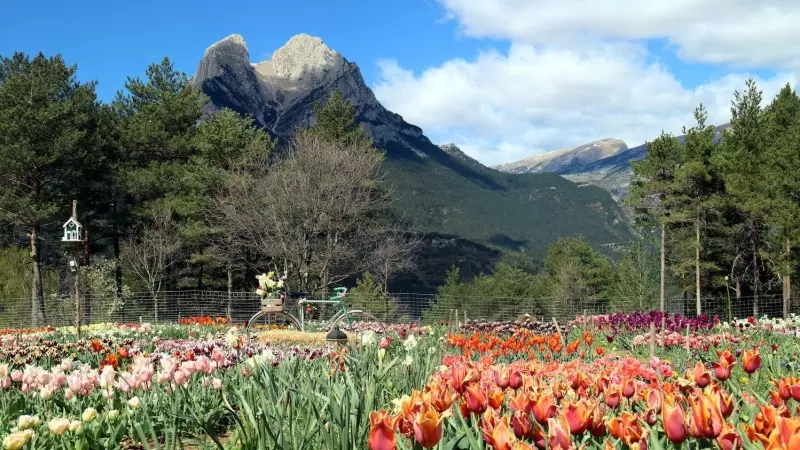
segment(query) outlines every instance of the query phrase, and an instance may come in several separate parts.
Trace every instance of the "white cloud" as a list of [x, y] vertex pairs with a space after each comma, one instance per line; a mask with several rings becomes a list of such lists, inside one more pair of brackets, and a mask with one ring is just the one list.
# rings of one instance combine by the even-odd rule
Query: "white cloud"
[[[784, 62], [800, 57], [800, 47], [791, 56], [786, 48], [772, 49], [762, 43], [777, 39], [775, 34], [758, 35], [762, 45], [744, 41], [728, 30], [748, 3], [743, 0], [684, 0], [635, 2], [630, 0], [541, 2], [520, 0], [441, 0], [467, 34], [512, 39], [509, 52], [486, 51], [473, 60], [454, 59], [414, 74], [393, 61], [380, 61], [381, 79], [374, 87], [375, 95], [389, 109], [402, 115], [409, 122], [420, 126], [436, 143], [455, 142], [468, 154], [489, 165], [607, 137], [623, 138], [632, 147], [654, 138], [662, 130], [678, 133], [684, 125], [692, 125], [692, 110], [702, 102], [709, 111], [710, 121], [718, 124], [728, 121], [733, 90], [742, 90], [748, 74], [740, 70], [690, 89], [649, 55], [643, 39], [668, 36], [684, 55], [695, 54], [711, 60], [746, 62], [779, 59]], [[774, 77], [756, 80], [768, 100], [788, 81], [794, 86], [797, 74], [789, 68]], [[757, 7], [751, 18], [737, 19], [744, 24], [755, 17], [769, 17], [769, 8]], [[785, 6], [784, 17], [800, 9], [800, 2], [782, 2]], [[783, 36], [799, 35], [787, 47], [800, 44], [800, 31], [784, 29]], [[686, 21], [687, 17], [708, 17], [708, 23]], [[722, 26], [713, 25], [714, 11], [723, 17]], [[744, 34], [755, 35], [757, 27], [743, 29]], [[746, 49], [760, 46], [763, 54]], [[594, 35], [591, 41], [580, 39]]]
[[450, 16], [459, 21], [465, 34], [475, 36], [505, 38], [518, 42], [538, 44], [558, 44], [596, 38], [629, 40], [652, 39], [666, 39], [677, 47], [679, 55], [689, 60], [717, 63], [728, 63], [750, 67], [778, 66], [785, 68], [798, 68], [800, 62], [800, 0], [637, 0], [439, 0]]

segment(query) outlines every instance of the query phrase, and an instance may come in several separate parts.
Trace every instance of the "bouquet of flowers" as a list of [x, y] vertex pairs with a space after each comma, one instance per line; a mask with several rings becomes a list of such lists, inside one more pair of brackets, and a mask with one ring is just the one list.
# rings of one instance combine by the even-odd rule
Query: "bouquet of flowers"
[[269, 273], [263, 274], [256, 276], [259, 286], [256, 291], [256, 292], [262, 300], [268, 298], [277, 298], [279, 293], [283, 291], [285, 285], [283, 278], [279, 279], [274, 271], [270, 271]]

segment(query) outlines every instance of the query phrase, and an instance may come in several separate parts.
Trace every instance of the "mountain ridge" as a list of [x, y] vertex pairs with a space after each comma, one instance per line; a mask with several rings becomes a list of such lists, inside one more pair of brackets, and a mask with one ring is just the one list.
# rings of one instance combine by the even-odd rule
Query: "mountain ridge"
[[[261, 63], [250, 63], [246, 43], [239, 37], [230, 37], [216, 43], [205, 52], [192, 82], [211, 99], [208, 113], [224, 108], [253, 116], [257, 124], [282, 141], [290, 140], [298, 127], [313, 125], [315, 105], [325, 100], [337, 89], [355, 108], [357, 121], [372, 138], [377, 148], [385, 152], [387, 177], [398, 193], [392, 201], [395, 211], [412, 219], [423, 231], [452, 235], [512, 251], [520, 251], [541, 259], [549, 246], [558, 236], [582, 234], [597, 248], [627, 242], [632, 235], [619, 207], [608, 194], [600, 189], [581, 187], [558, 176], [534, 174], [511, 175], [486, 167], [466, 155], [454, 145], [436, 146], [424, 135], [420, 127], [406, 122], [401, 116], [384, 108], [364, 81], [357, 65], [324, 45], [321, 39], [306, 35], [292, 37], [266, 61]], [[277, 56], [281, 64], [270, 63]]]

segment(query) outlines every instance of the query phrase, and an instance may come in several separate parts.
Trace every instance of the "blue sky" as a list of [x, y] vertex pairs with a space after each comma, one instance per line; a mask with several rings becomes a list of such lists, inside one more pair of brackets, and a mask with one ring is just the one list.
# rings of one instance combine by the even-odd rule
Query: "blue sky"
[[262, 61], [295, 34], [306, 33], [320, 37], [329, 46], [360, 66], [365, 79], [385, 106], [422, 128], [435, 143], [454, 142], [469, 154], [490, 165], [606, 137], [622, 138], [632, 146], [653, 138], [663, 129], [673, 132], [690, 123], [692, 110], [701, 102], [708, 107], [713, 123], [725, 123], [733, 90], [743, 88], [746, 77], [755, 77], [769, 99], [786, 81], [794, 84], [800, 62], [800, 7], [780, 0], [736, 0], [732, 7], [719, 8], [719, 0], [698, 0], [689, 3], [670, 0], [610, 0], [586, 3], [581, 0], [395, 0], [196, 2], [134, 2], [85, 1], [10, 2], [4, 6], [4, 22], [0, 32], [0, 54], [8, 55], [15, 51], [61, 53], [69, 63], [77, 63], [80, 80], [98, 80], [98, 97], [108, 102], [128, 77], [142, 75], [147, 65], [169, 55], [179, 69], [192, 76], [206, 47], [234, 32], [246, 38], [252, 61]]
[[487, 40], [457, 36], [455, 22], [442, 22], [446, 11], [432, 0], [347, 0], [348, 8], [343, 8], [341, 2], [302, 0], [290, 2], [266, 1], [233, 2], [224, 6], [223, 2], [153, 1], [136, 2], [92, 1], [73, 2], [51, 1], [45, 6], [36, 2], [15, 2], [4, 6], [4, 25], [0, 30], [0, 54], [7, 55], [15, 51], [34, 53], [41, 50], [48, 54], [62, 53], [69, 63], [77, 63], [81, 80], [99, 80], [98, 95], [108, 101], [123, 84], [126, 76], [141, 75], [146, 66], [167, 54], [180, 70], [193, 74], [206, 47], [230, 34], [239, 33], [246, 39], [253, 62], [265, 60], [292, 36], [299, 33], [306, 33], [320, 37], [328, 45], [359, 65], [368, 84], [378, 78], [377, 60], [387, 58], [397, 59], [416, 71], [456, 56], [472, 57]]

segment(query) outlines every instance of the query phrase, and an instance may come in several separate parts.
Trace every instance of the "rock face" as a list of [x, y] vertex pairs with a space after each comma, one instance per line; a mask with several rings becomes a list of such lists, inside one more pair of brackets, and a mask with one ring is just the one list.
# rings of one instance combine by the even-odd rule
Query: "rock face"
[[326, 46], [321, 39], [303, 33], [291, 38], [286, 44], [274, 52], [269, 60], [255, 64], [251, 63], [244, 39], [238, 35], [232, 35], [214, 44], [206, 50], [193, 81], [200, 88], [211, 98], [212, 109], [224, 107], [252, 115], [259, 124], [279, 137], [287, 138], [293, 135], [297, 126], [311, 126], [314, 105], [325, 99], [336, 89], [340, 90], [345, 98], [356, 106], [359, 120], [379, 145], [388, 141], [426, 140], [428, 147], [436, 147], [422, 135], [421, 129], [405, 122], [402, 117], [385, 109], [366, 85], [357, 66]]

